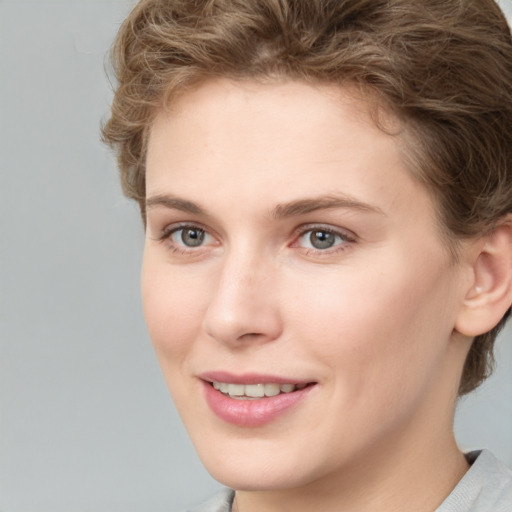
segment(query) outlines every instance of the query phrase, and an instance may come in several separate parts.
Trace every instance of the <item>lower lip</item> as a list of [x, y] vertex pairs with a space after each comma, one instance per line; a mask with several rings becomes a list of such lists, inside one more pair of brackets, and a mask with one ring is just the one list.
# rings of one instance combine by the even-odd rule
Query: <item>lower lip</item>
[[315, 385], [310, 385], [305, 388], [288, 393], [284, 393], [271, 397], [264, 397], [260, 399], [253, 399], [247, 400], [233, 399], [217, 390], [208, 382], [203, 381], [206, 400], [212, 411], [220, 418], [229, 423], [244, 427], [259, 427], [271, 422], [296, 405], [306, 397]]

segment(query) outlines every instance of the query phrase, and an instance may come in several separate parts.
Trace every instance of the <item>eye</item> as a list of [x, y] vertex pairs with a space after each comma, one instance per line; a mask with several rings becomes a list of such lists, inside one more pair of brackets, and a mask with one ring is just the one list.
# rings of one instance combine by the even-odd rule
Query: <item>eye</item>
[[196, 227], [183, 227], [175, 230], [171, 233], [170, 238], [174, 243], [188, 247], [197, 247], [202, 245], [205, 239], [206, 234], [204, 230], [200, 228]]
[[315, 227], [302, 232], [298, 238], [297, 245], [306, 249], [312, 249], [320, 251], [325, 251], [340, 246], [354, 239], [345, 234], [334, 230], [322, 227]]
[[197, 249], [207, 245], [211, 245], [215, 242], [215, 238], [199, 225], [176, 225], [166, 228], [159, 239], [166, 242], [171, 249], [182, 252]]

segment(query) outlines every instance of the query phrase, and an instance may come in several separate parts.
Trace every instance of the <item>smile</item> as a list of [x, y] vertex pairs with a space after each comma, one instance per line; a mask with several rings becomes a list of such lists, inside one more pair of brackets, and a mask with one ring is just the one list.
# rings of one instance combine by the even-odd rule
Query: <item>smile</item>
[[252, 400], [265, 397], [272, 397], [280, 394], [293, 392], [305, 388], [308, 384], [295, 384], [289, 383], [281, 384], [275, 383], [247, 384], [218, 382], [214, 381], [212, 384], [213, 388], [230, 397], [231, 398], [242, 400]]
[[256, 375], [237, 377], [219, 371], [216, 377], [211, 376], [201, 379], [206, 402], [213, 413], [223, 421], [242, 427], [261, 427], [276, 420], [282, 416], [289, 410], [298, 407], [318, 387], [316, 382], [304, 382], [288, 383], [284, 380], [277, 382], [280, 378], [265, 377]]

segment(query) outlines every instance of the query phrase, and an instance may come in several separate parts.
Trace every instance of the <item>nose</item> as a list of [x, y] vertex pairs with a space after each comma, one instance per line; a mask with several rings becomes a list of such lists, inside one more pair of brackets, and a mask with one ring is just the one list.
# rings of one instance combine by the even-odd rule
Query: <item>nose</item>
[[282, 329], [282, 322], [277, 297], [276, 271], [260, 257], [253, 255], [243, 255], [233, 253], [226, 258], [218, 272], [216, 285], [213, 291], [204, 319], [203, 327], [207, 335], [219, 342], [236, 347], [246, 344], [240, 342], [264, 343], [275, 340], [280, 336]]

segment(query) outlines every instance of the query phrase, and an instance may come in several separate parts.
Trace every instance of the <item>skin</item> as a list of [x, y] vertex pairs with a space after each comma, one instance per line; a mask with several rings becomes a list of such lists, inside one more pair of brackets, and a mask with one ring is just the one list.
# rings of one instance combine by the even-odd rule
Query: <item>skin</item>
[[[459, 380], [471, 338], [454, 330], [474, 275], [463, 256], [456, 264], [442, 241], [433, 200], [406, 167], [400, 136], [385, 135], [370, 119], [366, 102], [351, 90], [297, 82], [237, 83], [221, 79], [207, 82], [181, 96], [169, 110], [160, 112], [150, 134], [147, 159], [147, 230], [142, 276], [143, 305], [148, 329], [172, 397], [206, 468], [222, 483], [236, 489], [239, 511], [298, 511], [435, 510], [468, 469], [453, 437], [452, 424]], [[206, 404], [199, 374], [221, 370], [233, 373], [264, 373], [317, 383], [304, 400], [266, 425], [249, 428], [230, 424], [217, 417]], [[204, 242], [192, 248], [182, 241], [183, 223], [204, 230]], [[326, 250], [313, 247], [310, 236], [314, 229], [334, 232], [334, 245]], [[282, 206], [307, 199], [310, 210]], [[321, 207], [335, 196], [338, 205]]]

